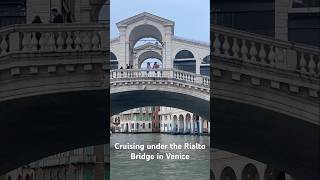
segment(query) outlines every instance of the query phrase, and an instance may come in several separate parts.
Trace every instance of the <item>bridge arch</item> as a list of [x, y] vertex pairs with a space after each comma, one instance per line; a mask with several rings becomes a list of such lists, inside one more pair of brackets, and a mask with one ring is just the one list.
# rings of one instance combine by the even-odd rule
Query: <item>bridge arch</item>
[[186, 71], [195, 73], [196, 71], [196, 67], [197, 65], [195, 56], [193, 52], [189, 50], [183, 49], [179, 51], [175, 54], [174, 63], [174, 68]]
[[200, 74], [210, 76], [210, 55], [209, 55], [205, 57], [204, 57], [201, 62], [200, 67]]
[[192, 127], [191, 121], [191, 117], [190, 113], [187, 113], [185, 118], [186, 120], [186, 126], [187, 132], [191, 132], [191, 125]]
[[259, 174], [257, 169], [256, 166], [250, 163], [248, 164], [247, 164], [244, 168], [242, 172], [241, 179], [242, 180], [259, 180]]
[[146, 38], [153, 38], [159, 41], [160, 42], [162, 42], [164, 35], [161, 31], [160, 28], [150, 24], [140, 24], [142, 25], [138, 25], [132, 28], [132, 31], [129, 27], [128, 32], [129, 32], [128, 41], [130, 42], [130, 46], [133, 47], [134, 47], [137, 42], [141, 39]]
[[150, 59], [152, 58], [157, 59], [163, 63], [163, 59], [162, 55], [158, 52], [149, 50], [150, 51], [146, 51], [139, 55], [138, 58], [138, 62], [139, 68], [140, 68], [142, 64], [145, 60]]
[[105, 11], [105, 13], [107, 16], [110, 12], [110, 0], [97, 0], [96, 3], [96, 4], [92, 10], [92, 21], [94, 22], [98, 21], [102, 19], [104, 21], [107, 19], [103, 19], [102, 16], [103, 16], [102, 12]]
[[175, 55], [175, 60], [178, 59], [190, 59], [195, 58], [194, 54], [193, 52], [189, 50], [183, 49], [184, 50], [179, 50]]
[[178, 123], [179, 130], [177, 131], [181, 133], [182, 132], [183, 134], [184, 130], [184, 127], [185, 129], [184, 124], [184, 117], [181, 113], [179, 116]]
[[202, 64], [208, 64], [209, 66], [210, 62], [210, 55], [205, 56], [202, 60], [201, 63]]
[[112, 52], [110, 52], [110, 68], [113, 69], [118, 69], [119, 68], [118, 65], [118, 60], [116, 55]]
[[285, 173], [277, 170], [268, 166], [265, 171], [264, 176], [264, 180], [270, 180], [268, 179], [277, 180], [286, 180], [286, 176]]
[[235, 172], [232, 168], [228, 166], [229, 167], [225, 167], [221, 173], [220, 178], [220, 180], [237, 180], [237, 177]]
[[[125, 91], [111, 92], [111, 99], [112, 103], [111, 110], [111, 115], [115, 115], [124, 111], [140, 107], [151, 106], [162, 106], [173, 107], [181, 109], [198, 114], [204, 118], [209, 120], [209, 101], [201, 98], [182, 93], [177, 93], [176, 90], [168, 91], [164, 89], [157, 90], [135, 90], [129, 89]], [[185, 120], [179, 116], [176, 120]], [[177, 125], [179, 126], [179, 121], [177, 121]], [[127, 101], [130, 100], [130, 102]]]

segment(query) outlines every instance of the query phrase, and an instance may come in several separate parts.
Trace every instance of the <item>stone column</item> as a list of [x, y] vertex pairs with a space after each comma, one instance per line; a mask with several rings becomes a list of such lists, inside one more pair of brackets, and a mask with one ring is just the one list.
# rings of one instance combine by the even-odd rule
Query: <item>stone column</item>
[[125, 67], [126, 63], [126, 49], [127, 51], [126, 44], [127, 46], [126, 41], [126, 29], [121, 27], [120, 29], [119, 27], [120, 40], [119, 38], [120, 43], [120, 47], [119, 52], [117, 57], [118, 59], [118, 63], [119, 69], [122, 65], [123, 69], [127, 68]]
[[186, 133], [187, 129], [186, 117], [184, 117], [184, 122], [183, 120], [184, 125], [183, 128], [184, 126], [183, 133]]
[[165, 35], [165, 36], [163, 40], [165, 44], [164, 50], [163, 65], [164, 68], [173, 68], [173, 61], [171, 56], [172, 50], [171, 45], [172, 47], [172, 36], [171, 27], [166, 27], [165, 32], [164, 31]]
[[275, 0], [275, 38], [277, 39], [284, 40], [288, 40], [288, 11], [290, 4], [290, 0]]
[[190, 119], [190, 123], [191, 129], [190, 127], [191, 131], [191, 134], [195, 133], [194, 132], [194, 122], [193, 118]]
[[67, 169], [67, 178], [65, 179], [75, 179], [75, 169], [74, 165], [71, 164], [67, 166], [69, 166]]
[[199, 133], [202, 134], [203, 132], [203, 120], [199, 115]]
[[201, 60], [200, 58], [196, 57], [196, 74], [200, 74], [200, 70]]
[[181, 121], [177, 120], [177, 128], [176, 126], [177, 132], [179, 132], [180, 128], [180, 122]]
[[94, 154], [96, 157], [96, 162], [98, 162], [94, 165], [93, 172], [93, 179], [104, 179], [105, 168], [104, 159], [105, 156], [104, 151], [104, 145], [99, 145], [94, 147]]
[[128, 132], [131, 132], [132, 130], [131, 125], [131, 121], [129, 121], [128, 126]]
[[174, 120], [172, 120], [171, 125], [171, 132], [174, 132], [176, 128], [175, 127]]

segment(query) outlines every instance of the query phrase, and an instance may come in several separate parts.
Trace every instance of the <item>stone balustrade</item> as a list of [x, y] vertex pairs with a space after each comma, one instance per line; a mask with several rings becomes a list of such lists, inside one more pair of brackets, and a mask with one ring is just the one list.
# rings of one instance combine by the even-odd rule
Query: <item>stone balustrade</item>
[[132, 79], [133, 81], [146, 80], [160, 79], [175, 80], [202, 86], [209, 87], [210, 81], [210, 77], [185, 71], [179, 70], [173, 68], [171, 69], [152, 69], [148, 70], [144, 69], [123, 69], [111, 70], [110, 79], [111, 77], [111, 82], [116, 80], [127, 79]]
[[218, 26], [214, 26], [210, 29], [213, 33], [212, 51], [214, 56], [216, 56], [230, 59], [231, 58], [243, 62], [254, 64], [260, 66], [265, 66], [295, 72], [304, 75], [316, 77], [320, 77], [320, 49], [318, 48], [304, 45], [287, 41], [275, 40], [269, 37], [258, 35]]
[[26, 53], [51, 52], [81, 51], [91, 50], [98, 50], [106, 48], [107, 44], [106, 25], [102, 24], [25, 24], [19, 25], [8, 26], [0, 29], [0, 58], [9, 54], [25, 52]]

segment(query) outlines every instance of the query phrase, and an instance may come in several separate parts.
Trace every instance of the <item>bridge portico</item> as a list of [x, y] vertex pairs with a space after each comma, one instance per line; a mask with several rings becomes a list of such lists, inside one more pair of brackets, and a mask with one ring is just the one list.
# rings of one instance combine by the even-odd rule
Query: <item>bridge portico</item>
[[[143, 13], [125, 22], [120, 28], [120, 37], [111, 41], [111, 51], [116, 56], [112, 60], [119, 62], [119, 67], [133, 62], [132, 53], [134, 42], [143, 37], [152, 37], [161, 41], [163, 68], [150, 70], [132, 69], [114, 69], [109, 72], [109, 68], [106, 64], [108, 48], [105, 26], [94, 24], [64, 24], [20, 25], [1, 28], [0, 87], [1, 142], [8, 144], [0, 156], [0, 173], [46, 156], [82, 146], [97, 144], [106, 141], [106, 116], [108, 107], [106, 100], [99, 97], [108, 97], [106, 89], [110, 88], [111, 108], [112, 115], [136, 107], [159, 105], [176, 107], [196, 113], [211, 121], [213, 136], [211, 144], [215, 147], [249, 157], [258, 161], [269, 164], [302, 179], [306, 173], [310, 178], [317, 179], [319, 143], [319, 75], [320, 69], [319, 50], [314, 48], [250, 34], [223, 27], [212, 27], [213, 46], [212, 59], [216, 61], [211, 65], [212, 74], [211, 78], [200, 74], [202, 66], [208, 66], [209, 45], [172, 36], [174, 23]], [[191, 72], [174, 67], [185, 67], [178, 63], [186, 61], [197, 69]], [[139, 28], [158, 28], [155, 34], [143, 35]], [[130, 26], [135, 33], [131, 40], [125, 29]], [[213, 102], [211, 118], [209, 118], [209, 101]], [[95, 129], [95, 133], [86, 132], [87, 127]], [[25, 139], [33, 139], [33, 144], [28, 144]], [[21, 152], [20, 147], [24, 147], [30, 151]], [[42, 144], [45, 140], [54, 147]], [[40, 39], [35, 38], [37, 33], [42, 34]], [[180, 130], [186, 130], [185, 126], [180, 126]], [[174, 123], [178, 125], [179, 116]], [[180, 123], [187, 118], [180, 118]], [[144, 58], [152, 57], [155, 55], [148, 55]], [[61, 103], [55, 103], [58, 99]]]
[[[175, 67], [175, 62], [177, 55], [182, 51], [187, 51], [191, 53], [191, 57], [177, 59], [182, 61], [192, 62], [194, 67], [194, 73], [200, 74], [200, 65], [204, 58], [210, 54], [210, 48], [209, 44], [181, 38], [174, 35], [174, 22], [154, 15], [149, 13], [142, 13], [117, 23], [120, 35], [111, 41], [110, 50], [118, 58], [118, 67], [126, 67], [126, 65], [133, 65], [134, 68], [139, 68], [139, 63], [141, 60], [141, 56], [145, 51], [149, 51], [148, 53], [150, 58], [156, 58], [162, 61], [163, 68], [171, 68]], [[154, 43], [148, 43], [137, 47], [135, 43], [144, 38], [152, 38], [157, 41]], [[205, 65], [209, 67], [209, 63]]]

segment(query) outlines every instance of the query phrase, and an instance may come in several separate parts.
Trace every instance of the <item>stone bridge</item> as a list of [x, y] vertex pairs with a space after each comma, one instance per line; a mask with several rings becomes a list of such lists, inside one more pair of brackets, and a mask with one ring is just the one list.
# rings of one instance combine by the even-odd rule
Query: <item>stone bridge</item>
[[120, 69], [118, 70], [111, 70], [110, 78], [111, 110], [112, 115], [131, 109], [138, 107], [151, 106], [159, 106], [176, 107], [196, 113], [202, 117], [210, 120], [209, 114], [210, 86], [210, 77], [203, 75], [188, 72], [175, 69], [140, 70], [138, 69]]
[[319, 172], [320, 132], [319, 128], [320, 122], [320, 112], [319, 97], [320, 83], [319, 79], [320, 71], [320, 53], [319, 48], [283, 41], [275, 40], [267, 37], [218, 26], [211, 26], [212, 44], [212, 56], [211, 71], [212, 75], [211, 84], [212, 93], [211, 100], [212, 104], [211, 109], [212, 130], [214, 134], [211, 140], [211, 146], [251, 158], [288, 172], [298, 179], [319, 179]]
[[[213, 133], [211, 140], [212, 147], [243, 155], [285, 171], [297, 178], [308, 176], [316, 180], [319, 167], [319, 74], [320, 70], [319, 49], [289, 42], [281, 41], [218, 26], [212, 27], [211, 85], [211, 96], [209, 100], [209, 77], [170, 68], [152, 70], [122, 69], [109, 71], [106, 61], [108, 54], [108, 41], [106, 33], [107, 26], [102, 24], [72, 24], [66, 25], [50, 24], [48, 25], [21, 25], [11, 26], [0, 29], [0, 139], [3, 144], [0, 155], [0, 173], [49, 155], [83, 146], [106, 143], [108, 139], [107, 132], [108, 124], [105, 120], [108, 114], [108, 98], [111, 98], [111, 113], [114, 114], [135, 107], [149, 105], [157, 105], [172, 106], [194, 112], [213, 121], [211, 129]], [[211, 102], [211, 118], [209, 118], [209, 102]]]
[[[106, 132], [108, 126], [106, 119], [108, 112], [107, 104], [108, 100], [108, 83], [103, 80], [108, 69], [106, 65], [108, 52], [107, 25], [90, 23], [80, 24], [44, 24], [16, 25], [0, 28], [0, 132], [0, 141], [2, 142], [0, 154], [0, 174], [46, 156], [88, 145], [107, 143], [109, 138]], [[93, 134], [91, 133], [93, 129], [97, 131]], [[93, 118], [97, 121], [89, 121]]]

